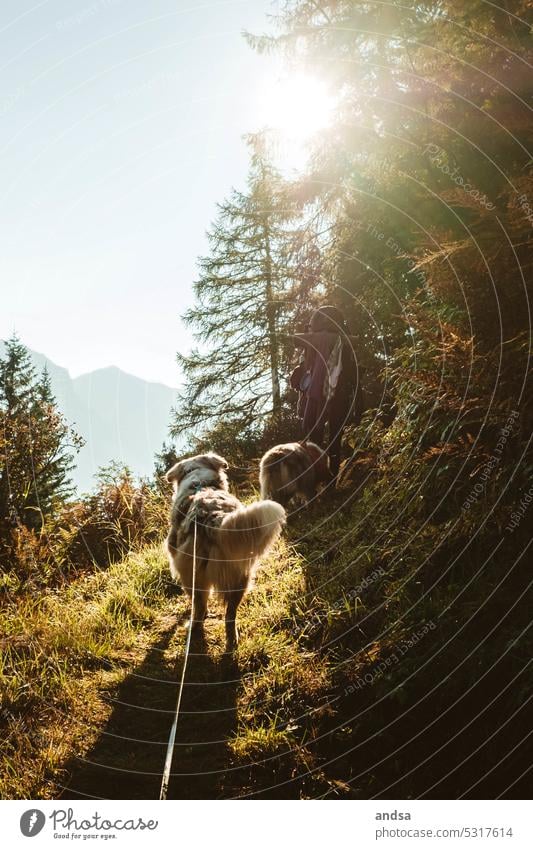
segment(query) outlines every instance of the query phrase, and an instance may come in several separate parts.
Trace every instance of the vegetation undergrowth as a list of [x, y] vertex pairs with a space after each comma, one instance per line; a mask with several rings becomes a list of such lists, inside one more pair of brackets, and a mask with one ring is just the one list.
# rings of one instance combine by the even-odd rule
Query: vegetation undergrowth
[[160, 545], [131, 555], [106, 570], [84, 575], [63, 588], [13, 598], [0, 609], [1, 654], [0, 685], [3, 752], [0, 794], [3, 798], [39, 798], [57, 795], [63, 775], [62, 769], [67, 759], [75, 753], [83, 753], [98, 735], [109, 710], [100, 697], [100, 690], [116, 687], [142, 655], [162, 616], [173, 611], [164, 556]]
[[[421, 532], [415, 519], [390, 527], [390, 503], [384, 506], [378, 484], [363, 493], [338, 493], [334, 510], [330, 499], [327, 523], [320, 502], [293, 523], [274, 570], [264, 572], [243, 611], [243, 636], [238, 655], [244, 674], [239, 701], [239, 727], [231, 745], [235, 764], [248, 766], [239, 772], [240, 787], [228, 785], [226, 795], [270, 795], [275, 798], [326, 795], [403, 798], [425, 795], [439, 799], [464, 794], [482, 799], [496, 788], [513, 796], [523, 791], [528, 758], [520, 746], [507, 757], [527, 725], [528, 628], [527, 571], [520, 554], [523, 537], [514, 539], [515, 566], [509, 569], [509, 549], [499, 554], [497, 522], [477, 539], [471, 537], [472, 517], [453, 523], [427, 524]], [[461, 745], [450, 745], [458, 734]]]
[[[499, 527], [509, 518], [506, 504], [493, 505], [493, 520], [481, 534], [471, 534], [481, 517], [466, 512], [457, 520], [422, 522], [414, 509], [401, 524], [390, 521], [390, 500], [383, 499], [386, 479], [380, 475], [364, 487], [347, 486], [318, 498], [311, 508], [293, 513], [286, 534], [258, 574], [256, 586], [240, 608], [240, 642], [236, 658], [236, 723], [225, 744], [227, 767], [215, 794], [225, 797], [313, 798], [317, 796], [410, 798], [420, 796], [483, 795], [509, 787], [510, 797], [521, 792], [526, 752], [515, 744], [525, 719], [527, 708], [527, 576], [523, 560], [498, 553]], [[64, 765], [96, 742], [111, 712], [106, 699], [139, 665], [168, 622], [187, 610], [186, 598], [173, 596], [161, 547], [146, 548], [104, 571], [78, 578], [69, 585], [3, 608], [2, 717], [6, 742], [1, 791], [6, 798], [58, 796], [69, 779]], [[223, 624], [213, 605], [208, 652], [218, 664], [223, 653]], [[211, 708], [225, 684], [214, 677], [204, 695]], [[524, 539], [518, 527], [509, 543], [518, 556]], [[183, 631], [178, 627], [174, 655], [181, 656]], [[160, 718], [160, 737], [165, 735], [169, 717]], [[209, 753], [204, 749], [200, 768], [208, 770]], [[190, 739], [191, 752], [202, 739]], [[462, 745], [448, 745], [458, 734]], [[400, 487], [394, 497], [407, 500]], [[131, 726], [123, 734], [136, 736]]]

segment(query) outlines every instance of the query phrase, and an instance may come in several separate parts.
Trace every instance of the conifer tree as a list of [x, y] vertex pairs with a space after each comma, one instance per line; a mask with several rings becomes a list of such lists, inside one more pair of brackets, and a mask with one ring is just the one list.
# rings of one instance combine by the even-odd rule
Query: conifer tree
[[5, 537], [11, 528], [19, 524], [31, 529], [39, 529], [55, 504], [66, 499], [72, 492], [70, 477], [74, 453], [81, 445], [80, 437], [70, 428], [58, 411], [47, 369], [39, 377], [33, 365], [28, 350], [14, 335], [6, 344], [4, 356], [0, 360], [0, 536]]
[[410, 4], [363, 3], [352, 0], [287, 0], [278, 18], [278, 34], [249, 39], [258, 50], [280, 49], [328, 82], [337, 97], [336, 119], [317, 145], [307, 179], [312, 198], [332, 210], [332, 248], [327, 259], [332, 294], [343, 302], [354, 329], [360, 326], [362, 343], [381, 367], [407, 338], [406, 317], [414, 300], [430, 313], [437, 307], [451, 308], [463, 332], [474, 337], [477, 352], [486, 355], [524, 334], [531, 296], [533, 177], [531, 154], [533, 134], [529, 105], [533, 48], [531, 37], [531, 4], [524, 0], [511, 0], [504, 4], [456, 0]]
[[210, 253], [199, 261], [200, 275], [194, 286], [196, 303], [184, 316], [185, 323], [193, 329], [198, 345], [189, 355], [178, 354], [178, 360], [185, 377], [185, 388], [177, 408], [172, 430], [174, 437], [198, 428], [204, 429], [221, 418], [229, 419], [239, 427], [246, 427], [269, 416], [278, 417], [282, 408], [288, 355], [282, 337], [295, 307], [291, 297], [296, 271], [289, 254], [292, 241], [291, 219], [294, 214], [294, 206], [277, 171], [269, 161], [262, 137], [249, 137], [252, 154], [247, 189], [243, 192], [234, 190], [229, 198], [219, 205], [217, 219], [208, 234]]

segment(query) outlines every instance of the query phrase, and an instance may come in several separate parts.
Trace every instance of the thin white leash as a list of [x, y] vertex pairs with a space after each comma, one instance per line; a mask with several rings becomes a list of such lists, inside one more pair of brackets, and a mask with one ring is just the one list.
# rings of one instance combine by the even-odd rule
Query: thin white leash
[[195, 518], [194, 523], [193, 550], [192, 585], [191, 592], [191, 616], [185, 646], [183, 665], [174, 718], [170, 733], [167, 747], [165, 763], [159, 799], [164, 801], [167, 797], [168, 789], [174, 749], [176, 733], [184, 686], [188, 659], [189, 655], [192, 631], [194, 622], [194, 600], [196, 576], [196, 558], [197, 526]]

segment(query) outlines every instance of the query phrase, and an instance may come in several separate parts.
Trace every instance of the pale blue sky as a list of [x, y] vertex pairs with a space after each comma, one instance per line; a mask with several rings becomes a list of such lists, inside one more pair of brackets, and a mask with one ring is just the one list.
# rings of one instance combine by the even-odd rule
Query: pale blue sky
[[214, 215], [216, 202], [245, 180], [247, 160], [242, 134], [261, 125], [261, 99], [267, 78], [277, 71], [277, 60], [255, 54], [240, 35], [243, 29], [259, 32], [268, 30], [267, 14], [278, 6], [268, 0], [231, 0], [207, 3], [179, 0], [3, 0], [0, 9], [0, 175], [2, 190], [0, 205], [1, 281], [0, 339], [16, 330], [26, 344], [77, 374], [112, 364], [147, 379], [177, 385], [176, 349], [187, 350], [190, 343], [177, 317], [190, 300], [196, 258], [205, 248], [204, 233]]

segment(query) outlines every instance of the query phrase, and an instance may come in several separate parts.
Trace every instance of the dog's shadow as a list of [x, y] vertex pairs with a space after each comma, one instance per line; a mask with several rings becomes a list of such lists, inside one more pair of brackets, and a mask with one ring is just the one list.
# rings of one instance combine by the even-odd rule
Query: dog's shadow
[[[67, 777], [60, 798], [71, 799], [92, 797], [106, 799], [158, 799], [166, 755], [168, 738], [176, 707], [178, 684], [182, 674], [184, 635], [183, 628], [173, 625], [147, 653], [142, 663], [127, 676], [111, 698], [113, 710], [99, 737], [83, 758], [72, 758], [64, 769]], [[228, 768], [229, 760], [228, 740], [236, 729], [236, 700], [240, 677], [237, 665], [230, 655], [214, 655], [211, 637], [213, 629], [208, 625], [207, 638], [202, 634], [193, 634], [191, 643], [175, 743], [168, 798], [185, 799], [209, 799], [222, 797], [222, 779]], [[175, 650], [177, 659], [168, 658]]]

